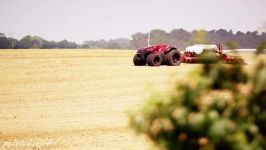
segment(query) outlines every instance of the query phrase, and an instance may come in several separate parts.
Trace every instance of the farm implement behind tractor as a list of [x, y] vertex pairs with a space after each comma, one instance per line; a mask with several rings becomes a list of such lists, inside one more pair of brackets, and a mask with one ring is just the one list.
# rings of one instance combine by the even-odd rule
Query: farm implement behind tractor
[[217, 60], [227, 64], [246, 64], [244, 60], [239, 56], [232, 56], [228, 55], [223, 52], [223, 48], [220, 43], [216, 45], [195, 45], [187, 47], [184, 53], [181, 58], [181, 61], [184, 63], [200, 63], [205, 61], [204, 59], [204, 55], [208, 55], [207, 54], [213, 58], [213, 60]]

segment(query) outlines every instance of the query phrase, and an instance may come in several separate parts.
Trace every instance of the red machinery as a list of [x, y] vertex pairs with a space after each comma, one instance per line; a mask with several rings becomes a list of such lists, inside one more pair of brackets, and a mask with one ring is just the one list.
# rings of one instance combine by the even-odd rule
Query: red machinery
[[171, 66], [175, 66], [180, 65], [181, 61], [181, 55], [180, 51], [176, 48], [175, 47], [162, 44], [160, 44], [158, 45], [150, 46], [142, 48], [137, 51], [137, 54], [134, 55], [133, 61], [134, 65], [139, 66], [148, 64], [150, 66], [158, 66], [162, 64], [170, 65]]
[[224, 63], [231, 64], [246, 64], [244, 60], [239, 56], [232, 56], [228, 55], [223, 52], [223, 48], [221, 44], [216, 44], [218, 45], [195, 45], [187, 47], [184, 53], [181, 58], [181, 61], [184, 63], [201, 63], [203, 58], [201, 57], [204, 53], [208, 52], [212, 54], [213, 56], [213, 58], [217, 58], [219, 60], [223, 61]]
[[204, 61], [202, 57], [204, 53], [209, 53], [214, 60], [220, 60], [225, 63], [230, 64], [246, 64], [244, 60], [239, 56], [232, 56], [228, 55], [223, 52], [223, 48], [221, 44], [213, 45], [195, 45], [187, 47], [183, 55], [181, 55], [180, 51], [176, 48], [172, 46], [161, 44], [158, 45], [150, 46], [142, 48], [137, 51], [137, 54], [134, 55], [133, 61], [134, 65], [139, 66], [145, 65], [147, 64], [150, 66], [159, 66], [163, 64], [172, 66], [176, 66], [180, 65], [181, 62], [186, 63], [200, 63]]

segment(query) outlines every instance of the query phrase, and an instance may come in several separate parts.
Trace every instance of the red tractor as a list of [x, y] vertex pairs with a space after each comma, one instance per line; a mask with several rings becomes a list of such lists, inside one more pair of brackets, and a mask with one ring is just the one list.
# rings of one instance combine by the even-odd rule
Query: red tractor
[[181, 61], [184, 63], [199, 63], [203, 61], [203, 57], [200, 57], [205, 53], [209, 53], [214, 56], [213, 57], [213, 58], [217, 58], [217, 60], [220, 60], [225, 63], [230, 64], [246, 64], [244, 60], [239, 56], [230, 56], [224, 53], [223, 54], [223, 49], [220, 43], [216, 45], [195, 45], [187, 47], [184, 53], [181, 58]]
[[163, 64], [172, 66], [176, 66], [180, 65], [181, 61], [181, 55], [180, 51], [176, 48], [175, 47], [162, 44], [159, 45], [151, 46], [150, 46], [139, 49], [135, 55], [133, 59], [134, 65], [139, 66], [145, 65], [147, 64], [150, 66], [159, 66]]

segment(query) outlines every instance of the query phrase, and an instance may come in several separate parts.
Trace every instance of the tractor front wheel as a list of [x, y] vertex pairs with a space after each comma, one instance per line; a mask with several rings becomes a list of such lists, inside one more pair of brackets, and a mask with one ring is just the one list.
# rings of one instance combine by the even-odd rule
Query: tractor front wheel
[[141, 59], [141, 57], [136, 54], [135, 54], [133, 58], [133, 61], [134, 65], [139, 66], [141, 66], [146, 65], [146, 61]]
[[157, 54], [149, 54], [147, 58], [147, 62], [149, 66], [160, 66], [163, 60], [160, 54], [156, 53]]

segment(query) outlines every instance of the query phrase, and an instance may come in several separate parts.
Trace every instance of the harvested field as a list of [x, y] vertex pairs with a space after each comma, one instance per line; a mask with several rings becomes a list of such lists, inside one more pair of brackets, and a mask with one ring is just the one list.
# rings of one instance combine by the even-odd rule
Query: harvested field
[[[135, 51], [119, 50], [6, 50], [0, 52], [0, 72], [1, 76], [0, 81], [0, 149], [88, 149], [133, 150], [150, 149], [151, 144], [143, 137], [136, 136], [128, 127], [127, 122], [127, 115], [128, 111], [135, 110], [140, 106], [152, 90], [164, 91], [168, 89], [176, 79], [187, 79], [186, 77], [191, 70], [201, 67], [201, 64], [181, 64], [181, 66], [175, 67], [164, 66], [158, 67], [150, 67], [146, 66], [140, 67], [133, 66], [132, 59]], [[255, 63], [252, 54], [242, 54], [249, 65], [244, 67], [251, 72]], [[266, 61], [266, 54], [260, 57]]]

